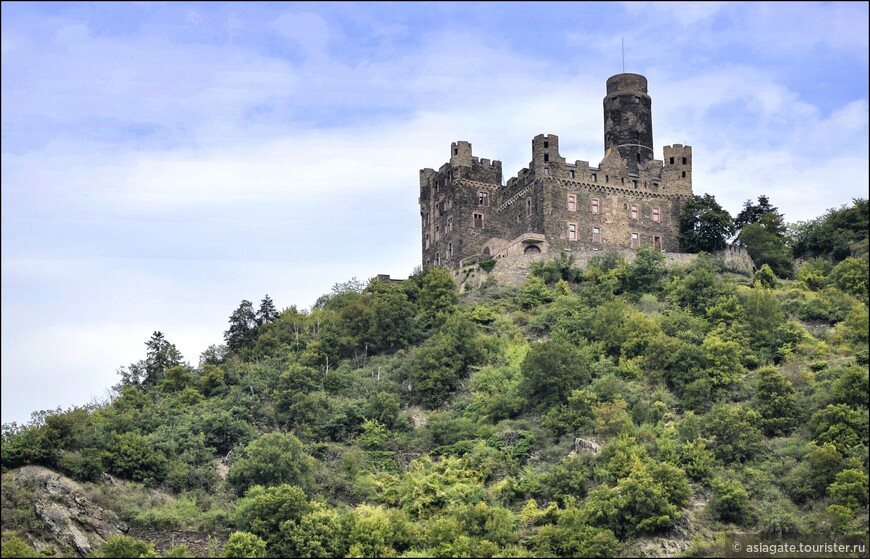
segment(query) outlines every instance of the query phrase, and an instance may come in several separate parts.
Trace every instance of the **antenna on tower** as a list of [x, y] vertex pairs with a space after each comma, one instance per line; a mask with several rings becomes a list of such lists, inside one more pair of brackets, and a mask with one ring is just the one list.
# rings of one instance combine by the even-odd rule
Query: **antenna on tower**
[[625, 73], [625, 66], [624, 47], [624, 38], [621, 38], [622, 48], [622, 73]]

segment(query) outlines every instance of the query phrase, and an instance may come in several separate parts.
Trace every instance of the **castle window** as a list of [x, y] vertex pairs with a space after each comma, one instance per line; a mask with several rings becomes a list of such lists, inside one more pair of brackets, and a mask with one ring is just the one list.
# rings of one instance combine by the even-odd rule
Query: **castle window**
[[669, 158], [669, 162], [672, 166], [675, 162], [675, 158], [674, 157], [671, 157]]
[[543, 171], [545, 176], [549, 176], [550, 172], [549, 168], [547, 168], [545, 167]]
[[599, 214], [599, 200], [597, 199], [592, 199], [591, 202], [591, 213], [594, 214]]
[[437, 252], [436, 255], [436, 261], [435, 259], [436, 265], [440, 265], [441, 263], [441, 256], [440, 252]]
[[549, 162], [549, 154], [545, 153], [544, 156], [544, 162]]
[[445, 234], [448, 233], [452, 232], [453, 228], [453, 219], [452, 217], [448, 217], [446, 222], [445, 229]]
[[483, 229], [484, 225], [484, 218], [483, 214], [479, 213], [473, 213], [473, 227], [479, 229]]
[[684, 157], [682, 159], [682, 164], [687, 164], [687, 159], [688, 158]]
[[576, 211], [576, 195], [574, 194], [569, 194], [568, 196], [567, 207], [568, 211]]
[[661, 250], [662, 248], [661, 237], [657, 235], [653, 237], [653, 247], [656, 249]]
[[529, 217], [532, 215], [532, 199], [527, 197], [526, 202], [526, 216]]
[[489, 197], [487, 192], [482, 191], [478, 193], [478, 205], [481, 206], [489, 206]]
[[593, 227], [592, 232], [592, 242], [595, 243], [601, 243], [601, 237], [600, 228], [596, 227]]
[[570, 170], [569, 173], [570, 178], [575, 178], [575, 172], [574, 170]]
[[438, 242], [440, 239], [440, 226], [436, 226], [435, 231], [435, 242]]
[[639, 234], [637, 233], [631, 233], [631, 249], [635, 249], [639, 248]]
[[623, 176], [621, 179], [621, 184], [623, 185], [625, 184], [625, 180]]
[[544, 140], [543, 145], [544, 148], [548, 148], [549, 146], [549, 142], [546, 140]]
[[594, 173], [590, 176], [592, 177], [592, 182], [597, 182], [597, 175], [598, 174]]
[[684, 178], [686, 177], [686, 171], [682, 171], [681, 175], [683, 179]]
[[453, 153], [454, 155], [458, 155], [458, 148], [454, 148]]
[[660, 222], [660, 210], [657, 208], [653, 208], [652, 213], [652, 221], [655, 222]]
[[427, 250], [430, 246], [430, 238], [428, 232], [425, 236], [425, 247]]
[[632, 205], [631, 208], [630, 212], [630, 216], [632, 220], [637, 220], [638, 218], [638, 208], [636, 205]]
[[452, 243], [448, 243], [447, 252], [447, 258], [448, 260], [452, 258], [453, 254], [453, 250]]
[[577, 225], [569, 222], [568, 227], [568, 240], [575, 241], [577, 240]]
[[638, 181], [636, 180], [632, 180], [632, 186], [635, 190], [636, 189], [638, 188]]
[[609, 183], [609, 175], [605, 175], [605, 182], [608, 183]]

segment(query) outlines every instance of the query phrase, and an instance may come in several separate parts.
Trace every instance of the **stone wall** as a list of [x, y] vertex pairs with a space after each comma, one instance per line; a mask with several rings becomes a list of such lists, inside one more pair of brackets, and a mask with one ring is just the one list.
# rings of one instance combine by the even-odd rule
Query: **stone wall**
[[[454, 271], [454, 277], [461, 293], [467, 290], [478, 289], [486, 282], [494, 281], [498, 285], [512, 286], [521, 284], [529, 274], [533, 263], [558, 258], [560, 253], [556, 251], [538, 254], [514, 255], [498, 258], [492, 271], [488, 273], [481, 268], [477, 258], [468, 258], [459, 269]], [[745, 249], [738, 247], [730, 247], [713, 255], [722, 263], [724, 271], [751, 277], [755, 269], [754, 264]], [[574, 257], [574, 266], [584, 270], [592, 258], [604, 256], [609, 251], [587, 250], [571, 251], [569, 254]], [[697, 259], [698, 255], [692, 253], [664, 252], [666, 266], [685, 265]], [[613, 250], [627, 262], [633, 262], [637, 253], [629, 249]]]

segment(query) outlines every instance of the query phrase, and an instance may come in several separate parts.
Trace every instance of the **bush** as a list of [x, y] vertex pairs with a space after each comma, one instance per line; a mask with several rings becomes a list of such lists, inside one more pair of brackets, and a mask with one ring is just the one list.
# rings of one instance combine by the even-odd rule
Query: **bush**
[[263, 558], [267, 557], [266, 548], [266, 542], [257, 536], [249, 533], [236, 531], [232, 534], [223, 548], [223, 556], [230, 558]]
[[242, 451], [242, 455], [231, 467], [228, 474], [228, 481], [235, 488], [238, 495], [242, 495], [250, 486], [257, 485], [271, 486], [283, 484], [295, 485], [305, 489], [309, 489], [313, 480], [312, 474], [314, 459], [304, 452], [301, 442], [293, 434], [271, 433], [262, 436], [251, 443]]
[[748, 493], [740, 482], [736, 480], [725, 480], [723, 481], [716, 481], [713, 485], [715, 492], [714, 496], [709, 501], [708, 506], [716, 518], [724, 521], [742, 524], [748, 524], [747, 514], [749, 511], [750, 502]]
[[139, 558], [146, 557], [148, 558], [159, 557], [154, 550], [154, 546], [138, 539], [124, 535], [110, 537], [92, 556], [106, 558]]

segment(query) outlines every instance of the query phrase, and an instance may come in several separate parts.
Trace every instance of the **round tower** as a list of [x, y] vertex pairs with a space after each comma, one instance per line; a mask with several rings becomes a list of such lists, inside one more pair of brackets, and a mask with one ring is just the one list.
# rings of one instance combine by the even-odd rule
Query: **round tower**
[[627, 160], [629, 172], [637, 173], [638, 164], [644, 165], [654, 157], [651, 106], [651, 99], [647, 92], [647, 79], [640, 74], [622, 73], [610, 77], [606, 83], [606, 95], [603, 101], [604, 111], [604, 120], [605, 152], [611, 148], [617, 149], [622, 157]]

